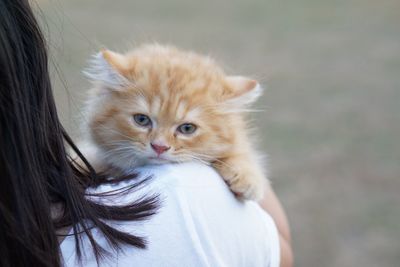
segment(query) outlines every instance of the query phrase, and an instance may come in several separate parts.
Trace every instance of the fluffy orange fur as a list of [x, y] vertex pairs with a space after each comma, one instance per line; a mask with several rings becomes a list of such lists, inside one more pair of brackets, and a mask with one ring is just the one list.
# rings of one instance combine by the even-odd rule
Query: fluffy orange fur
[[[158, 164], [168, 162], [200, 161], [214, 166], [238, 198], [258, 200], [263, 196], [266, 178], [260, 163], [259, 156], [251, 144], [244, 114], [246, 107], [258, 97], [261, 89], [256, 81], [239, 76], [227, 76], [219, 66], [210, 58], [190, 52], [182, 51], [172, 47], [153, 44], [140, 47], [126, 54], [121, 54], [105, 50], [96, 55], [93, 59], [91, 68], [86, 72], [94, 84], [87, 103], [87, 144], [86, 154], [96, 168], [114, 168], [126, 170], [145, 164]], [[195, 128], [194, 132], [182, 132], [180, 126], [189, 124]], [[165, 148], [160, 152], [156, 148]]]

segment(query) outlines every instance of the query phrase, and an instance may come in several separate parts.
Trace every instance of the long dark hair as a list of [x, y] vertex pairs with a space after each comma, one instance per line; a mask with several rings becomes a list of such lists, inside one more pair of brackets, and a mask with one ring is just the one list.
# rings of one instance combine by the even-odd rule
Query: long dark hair
[[[91, 242], [97, 260], [104, 254], [102, 248], [94, 240], [87, 223], [101, 231], [114, 248], [119, 248], [119, 244], [124, 243], [141, 248], [145, 248], [145, 240], [140, 237], [120, 231], [106, 224], [101, 220], [143, 220], [154, 214], [157, 207], [157, 197], [148, 197], [126, 206], [107, 206], [90, 201], [84, 196], [87, 188], [106, 181], [106, 175], [98, 175], [81, 154], [63, 128], [58, 118], [52, 93], [48, 70], [48, 61], [45, 42], [27, 0], [0, 0], [0, 266], [61, 266], [60, 252], [56, 232], [58, 228], [69, 226], [73, 227], [78, 257], [80, 254], [80, 233], [86, 234]], [[79, 168], [67, 155], [65, 144], [71, 147], [86, 165], [86, 168]], [[55, 221], [51, 214], [51, 209], [56, 203], [63, 208], [62, 216]]]

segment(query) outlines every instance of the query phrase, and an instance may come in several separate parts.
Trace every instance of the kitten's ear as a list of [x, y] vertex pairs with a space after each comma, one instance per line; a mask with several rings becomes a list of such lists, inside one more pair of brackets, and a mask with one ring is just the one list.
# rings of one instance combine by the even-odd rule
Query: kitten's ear
[[90, 61], [89, 67], [83, 72], [92, 82], [96, 84], [100, 84], [106, 87], [111, 90], [117, 90], [129, 84], [129, 82], [125, 76], [124, 78], [124, 74], [128, 68], [128, 61], [125, 56], [108, 50], [103, 50], [98, 53], [94, 55]]
[[257, 100], [262, 93], [262, 89], [258, 82], [254, 80], [241, 76], [227, 76], [226, 80], [228, 84], [231, 89], [230, 91], [226, 93], [227, 101], [230, 104], [236, 106], [245, 106], [251, 104]]

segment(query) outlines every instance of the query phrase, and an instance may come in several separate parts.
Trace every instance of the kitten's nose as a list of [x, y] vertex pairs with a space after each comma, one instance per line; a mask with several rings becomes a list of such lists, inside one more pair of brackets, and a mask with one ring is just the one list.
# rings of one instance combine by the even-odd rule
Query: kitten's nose
[[158, 156], [163, 153], [170, 149], [170, 147], [164, 145], [160, 145], [151, 143], [151, 146], [155, 152], [156, 152]]

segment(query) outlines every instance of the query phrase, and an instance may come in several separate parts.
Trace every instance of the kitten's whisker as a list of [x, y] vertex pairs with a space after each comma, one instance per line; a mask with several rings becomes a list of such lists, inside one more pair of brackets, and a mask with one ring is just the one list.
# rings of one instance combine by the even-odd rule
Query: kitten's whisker
[[132, 149], [122, 148], [118, 148], [114, 149], [111, 149], [105, 152], [104, 155], [112, 154], [125, 152], [130, 152], [131, 150]]
[[115, 147], [126, 147], [130, 148], [134, 146], [131, 145], [139, 144], [144, 146], [145, 145], [141, 142], [137, 141], [108, 141], [106, 144], [108, 148], [108, 146]]
[[98, 125], [93, 128], [103, 127], [102, 128], [110, 131], [120, 135], [127, 138], [129, 140], [133, 142], [139, 142], [134, 140], [133, 141], [132, 137], [129, 136], [124, 134], [117, 130], [106, 126], [104, 125]]
[[206, 160], [213, 160], [216, 158], [210, 155], [200, 153], [192, 151], [188, 152], [192, 155], [204, 158]]
[[202, 155], [196, 155], [195, 153], [191, 152], [182, 152], [178, 154], [180, 155], [178, 156], [182, 157], [186, 157], [191, 159], [192, 158], [197, 156], [197, 158]]
[[[186, 152], [188, 153], [183, 153], [179, 155], [182, 156], [186, 157], [191, 160], [195, 160], [200, 162], [206, 165], [210, 165], [211, 164], [210, 162], [211, 158], [210, 158], [206, 155], [200, 155], [199, 153], [197, 156], [195, 152]], [[202, 156], [203, 158], [200, 157]], [[204, 158], [206, 159], [203, 159]]]
[[110, 152], [103, 155], [104, 158], [111, 158], [117, 156], [126, 155], [130, 154], [126, 152], [128, 151], [113, 151], [111, 152], [110, 150]]
[[130, 149], [121, 148], [117, 149], [112, 149], [105, 152], [104, 155], [109, 156], [107, 155], [119, 153], [124, 153], [132, 155], [135, 155], [135, 157], [138, 153], [134, 151], [136, 150]]
[[129, 165], [132, 166], [133, 166], [135, 162], [138, 158], [139, 157], [135, 157], [132, 153], [125, 153], [124, 151], [120, 151], [113, 154], [104, 155], [105, 158], [109, 159], [113, 159], [118, 158], [118, 160], [125, 162], [129, 162]]
[[203, 159], [193, 156], [187, 155], [190, 160], [198, 161], [206, 165], [210, 165], [210, 162], [206, 161], [203, 160]]
[[133, 149], [129, 148], [114, 148], [116, 149], [111, 149], [104, 152], [103, 157], [108, 157], [120, 154], [128, 154], [134, 156], [138, 154]]

